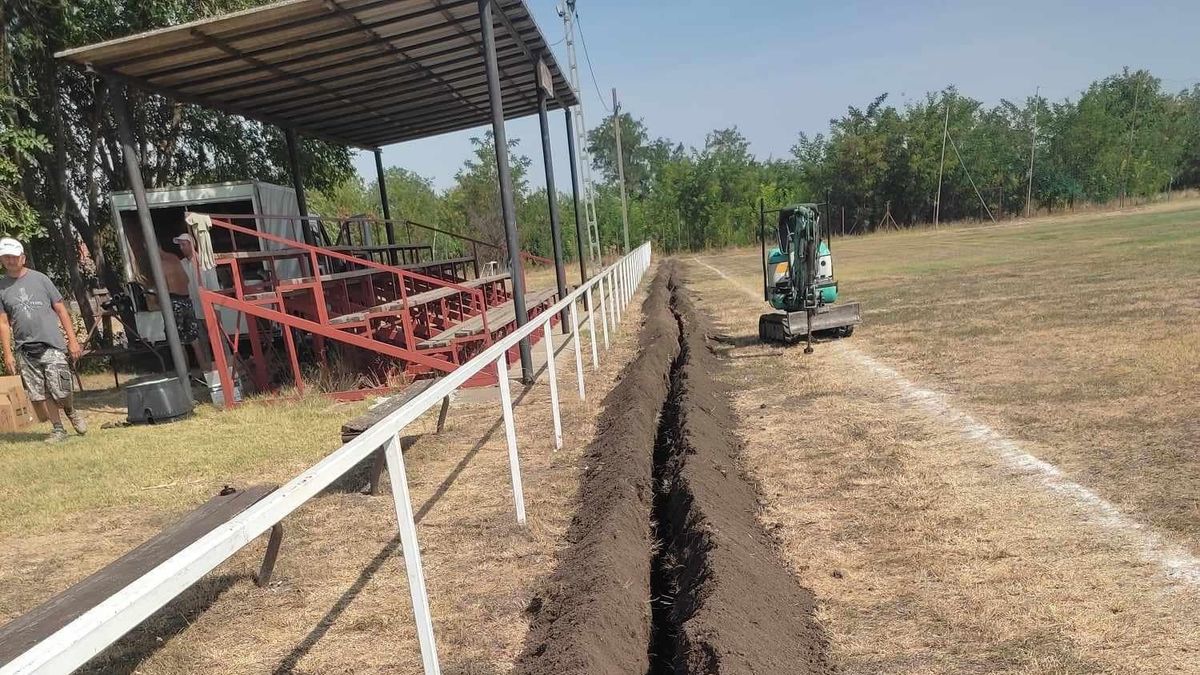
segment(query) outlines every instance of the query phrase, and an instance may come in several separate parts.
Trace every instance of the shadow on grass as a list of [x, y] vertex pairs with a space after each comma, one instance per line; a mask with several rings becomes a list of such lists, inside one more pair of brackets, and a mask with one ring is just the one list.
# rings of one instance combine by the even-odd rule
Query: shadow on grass
[[48, 437], [49, 431], [47, 426], [47, 430], [38, 432], [20, 432], [0, 434], [0, 442], [7, 443], [26, 443], [30, 442], [43, 441]]
[[[276, 675], [293, 673], [299, 663], [323, 638], [363, 590], [388, 559], [399, 551], [401, 543], [398, 533], [373, 557], [354, 582], [310, 632], [278, 665], [272, 672]], [[498, 417], [477, 442], [462, 458], [415, 513], [413, 518], [419, 524], [448, 491], [465, 469], [503, 424], [503, 417]], [[348, 474], [359, 474], [359, 482], [348, 484], [361, 486], [372, 461], [368, 458]], [[515, 397], [513, 405], [519, 405], [533, 388], [526, 386]], [[408, 437], [414, 442], [419, 437]]]
[[218, 600], [221, 595], [239, 581], [251, 581], [248, 574], [224, 574], [216, 576], [205, 577], [169, 603], [80, 669], [79, 673], [130, 675], [139, 671], [143, 663], [189, 625]]
[[727, 334], [712, 334], [709, 339], [718, 344], [729, 348], [724, 351], [731, 351], [735, 349], [756, 346], [762, 343], [757, 334], [732, 336]]
[[[367, 493], [370, 487], [371, 470], [376, 459], [376, 453], [372, 453], [327, 487], [321, 494], [352, 493]], [[401, 449], [402, 453], [407, 452], [423, 435], [400, 436]]]

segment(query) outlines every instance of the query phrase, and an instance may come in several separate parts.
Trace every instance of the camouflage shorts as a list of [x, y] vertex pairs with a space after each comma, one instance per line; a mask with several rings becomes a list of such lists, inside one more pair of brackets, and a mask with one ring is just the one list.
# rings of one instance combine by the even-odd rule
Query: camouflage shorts
[[187, 296], [171, 295], [171, 301], [172, 309], [181, 344], [190, 344], [199, 340], [199, 324], [195, 316], [193, 301]]
[[70, 397], [73, 391], [73, 377], [67, 354], [57, 349], [47, 348], [40, 358], [34, 359], [17, 350], [17, 357], [21, 378], [31, 401], [41, 401], [51, 398], [57, 400], [64, 400]]

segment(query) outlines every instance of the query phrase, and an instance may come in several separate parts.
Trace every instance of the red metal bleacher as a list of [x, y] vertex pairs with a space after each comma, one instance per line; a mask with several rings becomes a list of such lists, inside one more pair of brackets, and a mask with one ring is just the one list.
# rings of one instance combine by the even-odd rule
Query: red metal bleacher
[[[270, 370], [268, 352], [275, 354], [274, 344], [281, 342], [295, 387], [303, 392], [305, 385], [301, 349], [296, 337], [311, 339], [310, 360], [327, 367], [331, 342], [345, 347], [336, 350], [345, 365], [380, 376], [402, 374], [406, 379], [451, 371], [515, 326], [509, 274], [478, 276], [478, 266], [473, 258], [438, 260], [405, 257], [414, 262], [392, 265], [375, 260], [392, 247], [361, 247], [374, 250], [361, 252], [354, 246], [319, 247], [237, 225], [214, 216], [212, 226], [245, 237], [254, 237], [280, 247], [273, 250], [237, 251], [215, 254], [222, 288], [201, 291], [201, 303], [224, 392], [233, 390], [227, 354], [239, 360], [248, 340], [249, 363], [241, 362], [259, 392], [280, 386]], [[556, 301], [556, 293], [528, 294], [530, 316], [536, 315]], [[239, 313], [238, 330], [226, 332], [217, 320], [218, 308]], [[494, 374], [482, 375], [470, 384], [494, 384]], [[279, 269], [289, 267], [300, 276], [280, 278]], [[409, 246], [412, 251], [429, 248]]]

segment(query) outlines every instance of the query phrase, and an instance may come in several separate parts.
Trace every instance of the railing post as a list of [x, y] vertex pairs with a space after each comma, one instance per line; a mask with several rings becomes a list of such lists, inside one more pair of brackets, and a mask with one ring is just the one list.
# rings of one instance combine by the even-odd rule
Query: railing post
[[544, 340], [547, 357], [547, 371], [550, 393], [554, 432], [554, 447], [556, 451], [562, 448], [562, 432], [556, 374], [555, 349], [551, 327], [551, 322], [547, 319], [543, 326]]
[[[211, 291], [201, 290], [201, 297], [202, 310], [209, 332], [209, 338], [214, 347], [214, 363], [222, 389], [224, 407], [230, 410], [234, 405], [234, 379], [230, 374], [225, 349], [223, 327], [219, 320], [219, 316], [212, 304], [203, 294]], [[190, 390], [190, 382], [186, 381], [182, 384]]]
[[397, 435], [392, 435], [384, 449], [398, 522], [405, 564], [425, 675], [440, 675], [440, 670], [424, 577], [407, 479], [400, 441]]
[[496, 362], [496, 368], [501, 398], [503, 416], [510, 463], [510, 469], [513, 491], [513, 495], [518, 524], [523, 527], [526, 522], [526, 518], [514, 419], [509, 380], [506, 353], [502, 352]]
[[582, 336], [577, 314], [577, 301], [571, 301], [569, 312], [569, 317], [572, 327], [576, 368], [576, 372], [579, 396], [581, 401], [586, 401], [583, 363], [581, 342]]
[[629, 261], [627, 259], [622, 261], [621, 269], [623, 298], [623, 307], [627, 307], [630, 299], [632, 295], [630, 286], [629, 267]]
[[598, 294], [601, 313], [601, 321], [604, 344], [604, 348], [606, 351], [610, 348], [609, 333], [609, 313], [606, 305], [605, 290], [605, 285], [606, 275], [602, 273], [599, 275], [598, 288]]
[[596, 324], [594, 315], [595, 315], [596, 306], [593, 300], [592, 291], [592, 287], [588, 287], [585, 291], [588, 313], [589, 337], [593, 369], [598, 371], [598, 340], [595, 326]]
[[618, 264], [612, 270], [610, 276], [612, 283], [610, 286], [610, 297], [614, 310], [614, 323], [613, 328], [614, 332], [619, 331], [619, 327], [622, 320], [622, 310], [620, 280], [620, 265]]
[[620, 315], [622, 318], [626, 310], [626, 282], [624, 276], [624, 264], [623, 262], [617, 266], [616, 274], [618, 281], [618, 291], [620, 295]]

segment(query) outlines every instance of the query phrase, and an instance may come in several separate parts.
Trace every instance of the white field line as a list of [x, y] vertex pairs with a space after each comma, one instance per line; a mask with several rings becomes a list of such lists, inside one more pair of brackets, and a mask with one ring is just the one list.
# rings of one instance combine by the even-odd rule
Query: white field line
[[[981, 421], [957, 409], [946, 394], [918, 386], [892, 368], [861, 352], [844, 341], [836, 344], [837, 351], [878, 378], [894, 385], [904, 398], [925, 411], [932, 418], [955, 425], [965, 437], [976, 442], [999, 455], [1009, 467], [1040, 483], [1047, 490], [1075, 503], [1083, 511], [1085, 520], [1118, 533], [1128, 539], [1146, 561], [1161, 566], [1169, 578], [1191, 584], [1200, 584], [1200, 561], [1186, 549], [1167, 540], [1146, 525], [1127, 516], [1116, 506], [1089, 488], [1070, 480], [1061, 469], [1025, 451], [1018, 442], [1006, 437]], [[761, 296], [715, 267], [698, 258], [692, 258], [757, 300]]]

